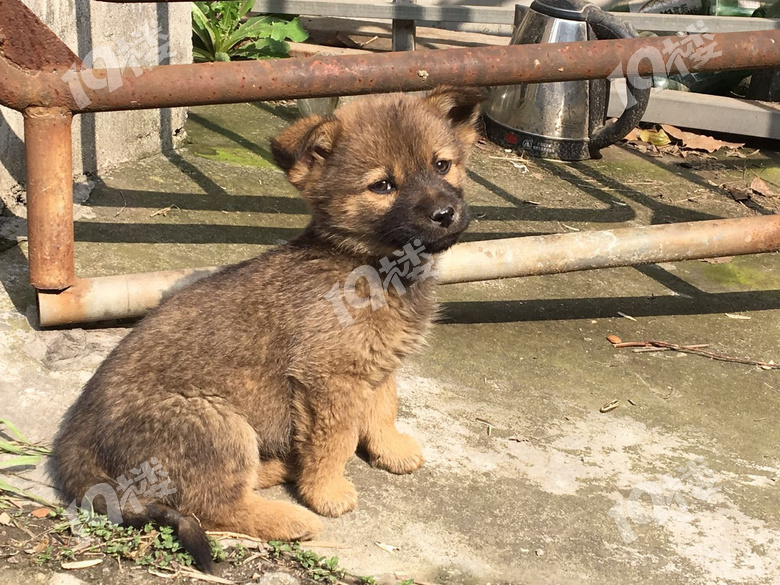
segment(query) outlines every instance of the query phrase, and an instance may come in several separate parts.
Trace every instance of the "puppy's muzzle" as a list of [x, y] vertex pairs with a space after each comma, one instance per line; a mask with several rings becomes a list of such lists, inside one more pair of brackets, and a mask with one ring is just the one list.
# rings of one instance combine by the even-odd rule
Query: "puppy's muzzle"
[[443, 230], [460, 232], [468, 226], [468, 216], [461, 189], [455, 187], [442, 177], [431, 172], [425, 172], [414, 178], [407, 187], [407, 193], [414, 202], [417, 212], [424, 217], [423, 223], [428, 223], [428, 228], [436, 231]]

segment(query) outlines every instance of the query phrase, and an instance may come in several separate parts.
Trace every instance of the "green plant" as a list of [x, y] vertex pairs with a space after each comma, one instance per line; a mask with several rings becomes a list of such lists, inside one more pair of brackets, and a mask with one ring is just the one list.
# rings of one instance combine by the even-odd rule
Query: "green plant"
[[312, 551], [302, 550], [297, 552], [295, 558], [302, 567], [308, 569], [312, 569], [318, 566], [320, 562], [321, 557]]
[[[329, 583], [337, 583], [346, 573], [339, 565], [338, 557], [321, 557], [313, 551], [303, 550], [298, 542], [269, 541], [267, 544], [274, 557], [278, 558], [283, 555], [291, 556], [301, 567], [305, 569], [310, 577], [315, 581], [319, 581]], [[367, 585], [371, 585], [377, 582], [367, 581], [363, 578], [362, 584]]]
[[378, 585], [377, 581], [376, 580], [373, 576], [362, 576], [359, 580], [359, 585]]
[[[106, 516], [95, 514], [87, 510], [79, 510], [78, 517], [82, 535], [92, 537], [97, 543], [87, 549], [93, 552], [99, 551], [116, 558], [130, 559], [143, 566], [168, 567], [174, 562], [184, 566], [193, 565], [193, 558], [182, 546], [175, 536], [171, 527], [165, 526], [156, 526], [150, 523], [139, 529], [120, 526], [111, 522]], [[219, 543], [210, 538], [212, 557], [217, 563], [227, 559], [227, 553]], [[60, 558], [72, 560], [75, 552], [69, 548], [63, 548], [59, 550]], [[60, 533], [72, 527], [69, 522], [54, 526], [54, 531]]]
[[[157, 533], [152, 541], [145, 555], [135, 559], [138, 564], [143, 565], [151, 565], [163, 567], [167, 567], [174, 561], [182, 565], [189, 566], [193, 564], [194, 560], [188, 551], [186, 551], [175, 537], [172, 528], [167, 526], [161, 526], [156, 529]], [[151, 526], [147, 525], [144, 530]], [[153, 532], [153, 528], [148, 532]]]
[[53, 546], [47, 546], [45, 550], [37, 555], [35, 558], [35, 562], [39, 564], [43, 564], [53, 559]]
[[226, 61], [238, 59], [255, 59], [288, 56], [290, 48], [286, 39], [296, 42], [303, 42], [308, 36], [297, 17], [291, 19], [268, 15], [252, 17], [241, 23], [254, 4], [254, 0], [233, 0], [235, 1], [197, 2], [192, 3], [193, 54], [195, 62]]
[[[33, 443], [24, 436], [13, 423], [6, 419], [0, 419], [0, 432], [10, 440], [0, 439], [0, 454], [14, 456], [0, 462], [0, 471], [7, 470], [17, 467], [35, 466], [39, 464], [42, 456], [47, 456], [51, 453], [50, 449]], [[11, 498], [21, 498], [33, 501], [49, 506], [54, 506], [51, 503], [29, 492], [20, 489], [1, 479], [0, 480], [0, 508], [9, 508]]]
[[209, 538], [211, 549], [212, 559], [216, 562], [222, 562], [226, 560], [228, 556], [228, 553], [225, 549], [220, 542]]
[[300, 550], [300, 546], [298, 542], [273, 541], [269, 541], [267, 544], [275, 558], [279, 558], [282, 554], [295, 552]]
[[396, 585], [415, 585], [414, 580], [412, 579], [407, 579], [405, 580], [401, 581]]
[[74, 560], [75, 558], [75, 554], [73, 550], [70, 548], [64, 547], [60, 549], [60, 555], [63, 559], [70, 560]]
[[338, 566], [338, 557], [320, 557], [316, 552], [302, 550], [297, 552], [295, 558], [303, 568], [307, 569], [310, 577], [314, 580], [330, 583], [334, 583], [338, 582], [340, 578], [344, 576], [345, 571]]

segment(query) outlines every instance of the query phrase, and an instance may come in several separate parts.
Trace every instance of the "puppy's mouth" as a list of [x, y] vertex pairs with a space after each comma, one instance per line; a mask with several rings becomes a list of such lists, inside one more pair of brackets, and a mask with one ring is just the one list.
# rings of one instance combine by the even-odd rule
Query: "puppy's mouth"
[[411, 244], [422, 248], [425, 252], [434, 254], [445, 251], [456, 243], [461, 235], [468, 227], [470, 220], [468, 209], [464, 204], [460, 203], [451, 220], [441, 223], [423, 220], [413, 221], [400, 225], [389, 226], [380, 228], [379, 233], [383, 245], [389, 249], [400, 250]]
[[470, 215], [466, 206], [462, 205], [454, 222], [447, 228], [438, 228], [426, 230], [418, 237], [429, 253], [437, 253], [445, 251], [456, 243], [461, 235], [467, 228], [470, 222]]
[[421, 240], [422, 244], [429, 253], [440, 253], [452, 247], [458, 240], [460, 234], [453, 234], [455, 235], [445, 236], [434, 241], [426, 240]]

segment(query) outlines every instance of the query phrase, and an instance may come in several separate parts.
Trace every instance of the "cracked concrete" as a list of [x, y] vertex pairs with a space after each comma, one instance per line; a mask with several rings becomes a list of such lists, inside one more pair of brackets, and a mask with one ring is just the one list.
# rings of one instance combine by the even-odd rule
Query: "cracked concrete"
[[[780, 359], [780, 266], [778, 253], [735, 258], [723, 263], [689, 262], [440, 287], [444, 313], [424, 352], [409, 361], [399, 377], [400, 428], [421, 440], [428, 464], [412, 476], [392, 477], [354, 458], [347, 468], [361, 495], [358, 510], [341, 518], [326, 520], [322, 538], [349, 546], [336, 552], [347, 570], [392, 582], [404, 576], [441, 584], [761, 584], [780, 584], [780, 372], [672, 352], [642, 353], [614, 349], [604, 338], [613, 333], [628, 341], [654, 339], [680, 343], [708, 343], [713, 351], [768, 361]], [[96, 275], [229, 263], [246, 258], [290, 237], [306, 223], [305, 208], [278, 170], [267, 164], [267, 139], [295, 115], [291, 105], [245, 104], [195, 109], [187, 128], [190, 142], [177, 154], [123, 166], [100, 178], [76, 218], [78, 273]], [[777, 154], [765, 151], [748, 159], [722, 159], [705, 171], [680, 168], [677, 159], [651, 159], [619, 146], [607, 149], [603, 160], [571, 164], [529, 161], [527, 174], [512, 165], [503, 149], [483, 144], [472, 158], [467, 196], [475, 216], [468, 239], [747, 215], [777, 211], [777, 199], [757, 198], [750, 210], [709, 184], [741, 179], [744, 167], [759, 174], [779, 168]], [[25, 242], [7, 239], [0, 253], [0, 412], [37, 440], [50, 441], [60, 417], [97, 365], [131, 326], [45, 331], [35, 329], [34, 297], [26, 284]], [[46, 496], [53, 495], [41, 469], [12, 478]], [[618, 409], [601, 414], [600, 406], [619, 399]], [[268, 495], [290, 499], [289, 491], [275, 487]], [[374, 543], [399, 547], [392, 554]]]

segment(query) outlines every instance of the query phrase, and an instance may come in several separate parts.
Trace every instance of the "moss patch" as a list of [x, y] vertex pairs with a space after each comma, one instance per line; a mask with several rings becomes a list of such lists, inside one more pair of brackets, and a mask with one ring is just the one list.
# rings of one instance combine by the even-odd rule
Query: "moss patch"
[[742, 264], [737, 261], [733, 261], [726, 264], [703, 264], [702, 271], [705, 277], [720, 284], [727, 285], [731, 285], [738, 284], [755, 290], [768, 289], [780, 287], [780, 276]]
[[227, 163], [232, 165], [245, 167], [268, 168], [274, 168], [270, 152], [260, 148], [253, 152], [241, 147], [223, 147], [191, 146], [189, 150], [195, 155], [203, 158]]

